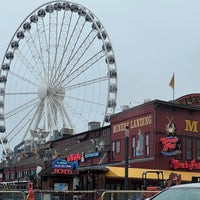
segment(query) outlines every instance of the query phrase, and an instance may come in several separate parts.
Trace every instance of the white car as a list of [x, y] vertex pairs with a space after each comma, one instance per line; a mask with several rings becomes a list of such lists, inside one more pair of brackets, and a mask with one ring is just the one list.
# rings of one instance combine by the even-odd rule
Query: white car
[[160, 192], [147, 200], [200, 200], [200, 183], [187, 183], [189, 184], [184, 184], [173, 186]]

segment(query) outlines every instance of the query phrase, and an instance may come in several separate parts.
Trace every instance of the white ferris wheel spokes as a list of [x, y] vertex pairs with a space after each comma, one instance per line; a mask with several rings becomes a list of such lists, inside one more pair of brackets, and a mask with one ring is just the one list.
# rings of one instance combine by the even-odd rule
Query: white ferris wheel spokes
[[[117, 71], [113, 49], [106, 30], [96, 16], [89, 10], [81, 5], [65, 1], [52, 1], [41, 6], [28, 15], [15, 32], [8, 46], [1, 66], [0, 83], [0, 136], [2, 145], [4, 149], [4, 153], [8, 154], [10, 143], [13, 147], [18, 143], [33, 139], [38, 130], [48, 133], [51, 139], [57, 137], [63, 129], [71, 130], [74, 134], [88, 130], [88, 123], [93, 121], [98, 122], [102, 126], [109, 122], [109, 117], [115, 112], [117, 93]], [[48, 134], [44, 134], [46, 139]]]

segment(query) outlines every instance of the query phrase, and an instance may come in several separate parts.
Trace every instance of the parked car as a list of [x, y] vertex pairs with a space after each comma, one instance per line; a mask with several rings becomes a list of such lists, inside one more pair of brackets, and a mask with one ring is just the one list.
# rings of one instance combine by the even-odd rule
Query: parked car
[[184, 184], [173, 186], [158, 193], [152, 197], [147, 200], [200, 200], [200, 183], [187, 183], [189, 184]]

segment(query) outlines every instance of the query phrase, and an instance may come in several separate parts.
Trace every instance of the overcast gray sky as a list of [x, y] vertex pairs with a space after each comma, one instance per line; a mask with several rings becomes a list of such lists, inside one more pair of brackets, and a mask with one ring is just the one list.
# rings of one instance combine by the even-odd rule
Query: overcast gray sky
[[[200, 0], [111, 0], [73, 0], [72, 2], [78, 3], [86, 7], [96, 15], [102, 23], [108, 33], [114, 49], [117, 64], [118, 76], [118, 93], [117, 106], [119, 111], [121, 106], [126, 104], [133, 106], [138, 102], [142, 102], [146, 99], [172, 100], [173, 94], [172, 90], [168, 85], [174, 71], [175, 73], [175, 98], [191, 93], [199, 93], [200, 59]], [[1, 1], [0, 25], [1, 29], [0, 38], [0, 58], [2, 62], [5, 51], [12, 37], [19, 26], [26, 17], [34, 10], [43, 4], [49, 2], [45, 0], [17, 0], [12, 1]]]

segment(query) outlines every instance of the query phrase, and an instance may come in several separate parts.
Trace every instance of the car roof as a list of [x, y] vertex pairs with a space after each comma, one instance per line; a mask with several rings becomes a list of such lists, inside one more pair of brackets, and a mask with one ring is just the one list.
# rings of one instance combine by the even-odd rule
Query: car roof
[[196, 188], [194, 187], [199, 188], [200, 188], [200, 183], [188, 183], [186, 184], [182, 184], [173, 186], [169, 189], [178, 188], [186, 188], [190, 187], [191, 188]]

